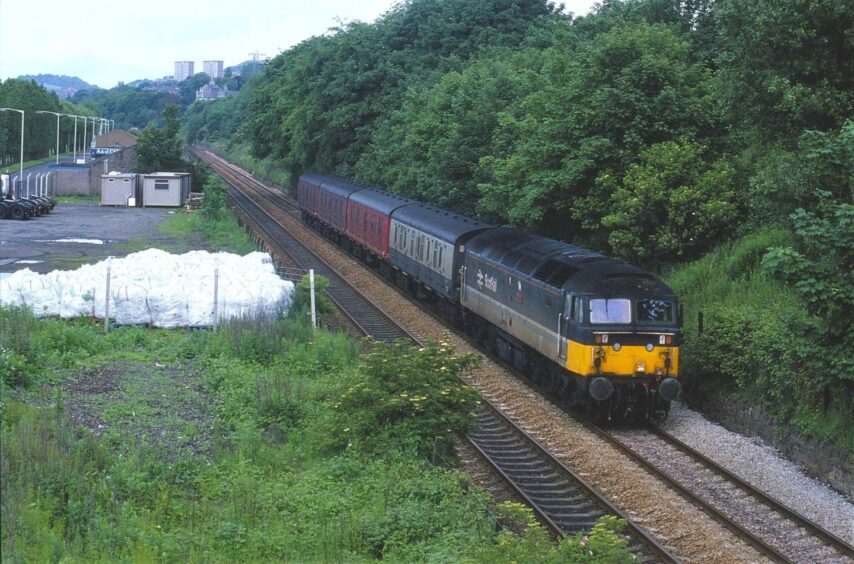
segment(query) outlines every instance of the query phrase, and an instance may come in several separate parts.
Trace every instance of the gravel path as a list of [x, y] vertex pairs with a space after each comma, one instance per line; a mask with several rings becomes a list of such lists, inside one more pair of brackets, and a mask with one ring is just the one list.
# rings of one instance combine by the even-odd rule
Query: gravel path
[[747, 437], [730, 431], [677, 402], [672, 406], [669, 418], [661, 428], [726, 468], [750, 484], [758, 487], [779, 501], [804, 515], [850, 544], [854, 544], [854, 505], [850, 500], [823, 484], [805, 474], [792, 462], [782, 457], [776, 450], [759, 439]]
[[[765, 561], [754, 550], [710, 518], [688, 504], [678, 495], [593, 434], [520, 380], [485, 357], [480, 367], [467, 375], [468, 381], [566, 464], [599, 489], [606, 497], [654, 534], [672, 551], [686, 562], [746, 562]], [[261, 200], [261, 205], [319, 255], [337, 268], [341, 274], [356, 285], [369, 297], [420, 339], [449, 340], [458, 353], [471, 352], [483, 356], [457, 336], [447, 336], [447, 329], [393, 289], [382, 283], [364, 267], [268, 201]]]

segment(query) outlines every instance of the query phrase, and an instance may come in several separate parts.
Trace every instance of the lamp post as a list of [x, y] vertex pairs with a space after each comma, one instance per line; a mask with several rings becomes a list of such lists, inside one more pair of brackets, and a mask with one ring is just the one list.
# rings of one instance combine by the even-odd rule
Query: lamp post
[[83, 157], [84, 165], [86, 161], [86, 142], [87, 136], [88, 116], [80, 116], [84, 121], [83, 140], [83, 144], [81, 152]]
[[19, 181], [23, 182], [23, 168], [24, 146], [24, 135], [25, 115], [25, 111], [17, 109], [9, 108], [0, 108], [0, 111], [12, 111], [17, 112], [21, 114], [21, 132], [20, 155], [20, 170]]
[[36, 111], [35, 114], [51, 114], [56, 116], [56, 164], [59, 165], [59, 147], [60, 125], [60, 116], [65, 115], [57, 112], [47, 111]]
[[77, 139], [77, 121], [80, 116], [74, 115], [70, 115], [70, 117], [74, 117], [74, 132], [73, 155], [73, 164], [76, 164]]
[[114, 130], [115, 128], [115, 120], [110, 119], [109, 121], [110, 123], [110, 131]]

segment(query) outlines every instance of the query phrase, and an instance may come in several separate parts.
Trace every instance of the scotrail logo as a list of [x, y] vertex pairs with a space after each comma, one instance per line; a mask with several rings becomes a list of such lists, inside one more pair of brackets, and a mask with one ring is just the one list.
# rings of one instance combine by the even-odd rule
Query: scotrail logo
[[477, 284], [482, 291], [485, 288], [489, 290], [494, 293], [498, 292], [497, 291], [497, 278], [493, 276], [485, 275], [478, 268], [477, 275]]

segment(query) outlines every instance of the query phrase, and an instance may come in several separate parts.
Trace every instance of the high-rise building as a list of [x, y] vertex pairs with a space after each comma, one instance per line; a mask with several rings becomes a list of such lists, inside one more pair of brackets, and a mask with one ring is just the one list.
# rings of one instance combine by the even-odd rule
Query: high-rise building
[[223, 77], [223, 61], [212, 60], [208, 61], [203, 61], [203, 72], [209, 75], [213, 79], [215, 79]]
[[194, 61], [175, 61], [175, 80], [182, 81], [194, 75]]

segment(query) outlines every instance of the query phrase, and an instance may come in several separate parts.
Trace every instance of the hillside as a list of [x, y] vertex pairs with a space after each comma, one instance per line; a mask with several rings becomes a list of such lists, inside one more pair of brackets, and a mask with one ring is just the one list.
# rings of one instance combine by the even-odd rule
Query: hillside
[[[851, 450], [854, 424], [851, 312], [854, 307], [850, 179], [854, 169], [854, 44], [847, 40], [854, 18], [845, 3], [824, 3], [805, 13], [796, 0], [733, 1], [619, 0], [601, 3], [590, 15], [572, 19], [542, 0], [411, 0], [370, 24], [350, 24], [329, 35], [310, 38], [272, 59], [262, 74], [230, 99], [189, 108], [184, 123], [188, 141], [208, 143], [280, 181], [311, 171], [339, 174], [494, 223], [516, 227], [587, 247], [664, 274], [683, 300], [687, 312], [682, 364], [689, 402], [716, 390], [765, 409], [806, 434]], [[705, 333], [696, 330], [699, 313], [705, 313]]]
[[97, 89], [98, 87], [90, 84], [77, 77], [49, 74], [40, 74], [36, 75], [21, 75], [18, 79], [27, 81], [32, 80], [46, 88], [48, 90], [56, 93], [61, 98], [68, 98], [78, 91]]

